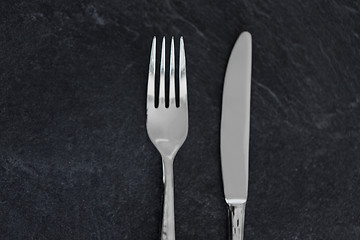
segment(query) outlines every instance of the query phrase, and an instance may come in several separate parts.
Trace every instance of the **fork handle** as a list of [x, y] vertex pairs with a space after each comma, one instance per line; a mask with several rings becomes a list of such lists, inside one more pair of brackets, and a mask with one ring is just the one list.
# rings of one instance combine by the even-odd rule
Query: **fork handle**
[[229, 214], [230, 222], [231, 226], [229, 232], [229, 240], [243, 240], [244, 238], [244, 227], [245, 213], [245, 209], [246, 203], [241, 203], [243, 204], [229, 204]]
[[163, 174], [164, 190], [163, 213], [162, 227], [161, 236], [161, 240], [175, 240], [175, 223], [174, 200], [174, 188], [173, 165], [173, 159], [167, 157], [163, 157]]

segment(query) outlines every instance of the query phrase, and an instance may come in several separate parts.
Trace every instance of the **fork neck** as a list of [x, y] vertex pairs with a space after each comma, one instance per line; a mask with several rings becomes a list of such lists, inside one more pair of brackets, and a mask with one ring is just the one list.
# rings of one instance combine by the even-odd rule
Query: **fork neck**
[[161, 155], [162, 157], [162, 161], [168, 161], [173, 162], [174, 158], [173, 156], [169, 155]]

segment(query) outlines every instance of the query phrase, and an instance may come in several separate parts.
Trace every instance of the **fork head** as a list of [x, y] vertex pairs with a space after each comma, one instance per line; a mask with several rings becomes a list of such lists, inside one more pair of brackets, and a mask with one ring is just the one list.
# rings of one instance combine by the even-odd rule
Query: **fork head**
[[188, 129], [188, 109], [187, 94], [186, 71], [185, 53], [183, 37], [180, 38], [179, 65], [179, 102], [178, 106], [176, 105], [175, 86], [175, 59], [174, 38], [171, 39], [169, 81], [169, 100], [168, 98], [169, 105], [166, 107], [165, 80], [165, 37], [163, 37], [161, 51], [160, 76], [159, 89], [158, 106], [155, 106], [155, 93], [156, 51], [156, 37], [153, 37], [150, 59], [148, 80], [147, 101], [147, 132], [149, 137], [162, 156], [169, 159], [173, 159], [187, 137]]

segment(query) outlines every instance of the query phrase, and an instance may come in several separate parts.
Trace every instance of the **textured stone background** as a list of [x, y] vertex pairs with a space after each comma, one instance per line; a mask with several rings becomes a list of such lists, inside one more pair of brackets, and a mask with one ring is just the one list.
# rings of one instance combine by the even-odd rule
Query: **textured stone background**
[[229, 54], [239, 33], [247, 29], [253, 36], [253, 62], [249, 193], [245, 231], [246, 239], [309, 239], [360, 239], [360, 150], [358, 146], [360, 142], [360, 3], [356, 1], [270, 1], [266, 0], [240, 1], [196, 0], [192, 1], [58, 0], [0, 1], [0, 239], [158, 239], [162, 208], [162, 173], [160, 156], [147, 137], [145, 126], [145, 98], [149, 55], [152, 36], [184, 36], [187, 58], [189, 105], [189, 135], [175, 162], [176, 231], [178, 239], [227, 240], [227, 210], [223, 198], [219, 150], [219, 130], [223, 79]]

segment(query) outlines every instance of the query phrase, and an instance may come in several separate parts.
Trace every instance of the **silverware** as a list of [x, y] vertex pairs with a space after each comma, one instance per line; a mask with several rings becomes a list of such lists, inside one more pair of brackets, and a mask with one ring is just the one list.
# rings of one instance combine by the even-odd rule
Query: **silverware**
[[164, 190], [164, 196], [163, 215], [161, 240], [175, 240], [175, 225], [174, 202], [174, 191], [173, 168], [173, 163], [175, 156], [187, 137], [188, 129], [188, 110], [187, 93], [185, 51], [183, 37], [180, 38], [179, 69], [179, 103], [176, 107], [175, 84], [175, 61], [174, 38], [171, 39], [169, 82], [169, 106], [166, 106], [165, 93], [165, 38], [163, 36], [161, 52], [160, 77], [159, 92], [159, 105], [155, 106], [155, 77], [156, 41], [156, 37], [154, 36], [152, 44], [149, 68], [147, 98], [147, 123], [146, 123], [148, 135], [152, 142], [160, 153], [162, 157]]
[[236, 41], [230, 56], [227, 67], [225, 78], [223, 96], [221, 126], [221, 162], [225, 199], [229, 207], [229, 214], [231, 225], [230, 240], [243, 240], [245, 213], [245, 207], [247, 199], [248, 187], [248, 159], [249, 139], [250, 117], [250, 99], [251, 77], [251, 71], [252, 41], [250, 33], [244, 31]]

